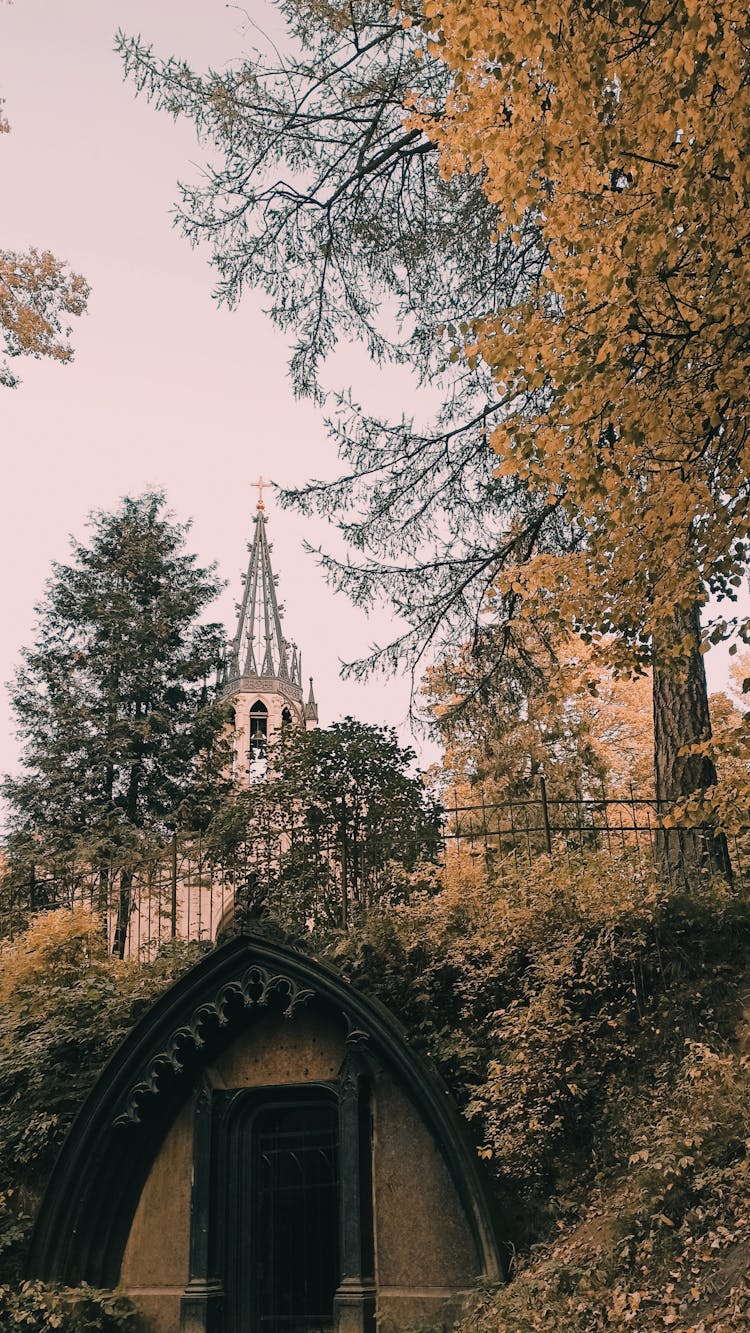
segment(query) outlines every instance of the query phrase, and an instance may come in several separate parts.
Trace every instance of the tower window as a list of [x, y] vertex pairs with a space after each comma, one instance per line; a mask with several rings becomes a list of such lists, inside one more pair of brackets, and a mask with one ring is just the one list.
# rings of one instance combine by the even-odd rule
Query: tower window
[[268, 733], [268, 709], [262, 701], [258, 701], [251, 706], [250, 713], [250, 752], [251, 758], [261, 757], [265, 752]]
[[282, 710], [281, 717], [282, 725], [287, 726], [292, 725], [292, 715], [288, 707], [284, 707]]

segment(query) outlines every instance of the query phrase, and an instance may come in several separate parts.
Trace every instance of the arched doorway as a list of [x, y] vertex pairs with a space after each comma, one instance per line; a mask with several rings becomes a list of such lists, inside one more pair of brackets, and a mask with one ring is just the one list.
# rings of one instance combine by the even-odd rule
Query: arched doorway
[[216, 1166], [211, 1208], [217, 1247], [215, 1271], [220, 1275], [225, 1294], [225, 1333], [329, 1333], [333, 1328], [335, 1294], [340, 1282], [339, 1233], [339, 1120], [337, 1099], [333, 1088], [301, 1086], [214, 1093], [213, 1150]]

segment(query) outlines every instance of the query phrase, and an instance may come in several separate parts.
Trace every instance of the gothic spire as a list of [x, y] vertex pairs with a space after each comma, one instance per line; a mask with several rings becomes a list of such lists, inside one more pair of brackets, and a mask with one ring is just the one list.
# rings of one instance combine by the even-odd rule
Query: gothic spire
[[318, 708], [314, 693], [313, 682], [313, 678], [309, 677], [309, 693], [307, 701], [304, 706], [304, 713], [306, 721], [313, 723], [317, 725], [318, 721]]
[[239, 613], [236, 633], [230, 651], [229, 674], [230, 680], [246, 677], [283, 682], [301, 697], [301, 656], [296, 648], [288, 643], [283, 634], [281, 612], [276, 593], [276, 581], [271, 564], [271, 546], [268, 540], [263, 490], [267, 484], [262, 478], [256, 484], [259, 494], [254, 521], [254, 534]]

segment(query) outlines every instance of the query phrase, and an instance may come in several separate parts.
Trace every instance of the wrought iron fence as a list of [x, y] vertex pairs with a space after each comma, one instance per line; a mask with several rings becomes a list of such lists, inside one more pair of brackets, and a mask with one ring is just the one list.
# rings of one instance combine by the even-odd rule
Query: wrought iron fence
[[[20, 873], [10, 865], [0, 877], [0, 937], [9, 938], [24, 927], [32, 913], [53, 908], [87, 907], [99, 915], [108, 946], [125, 957], [149, 957], [171, 939], [214, 941], [228, 924], [238, 904], [252, 912], [254, 894], [266, 892], [271, 883], [277, 893], [297, 892], [308, 922], [328, 913], [328, 923], [345, 925], [378, 899], [397, 900], [381, 848], [370, 840], [342, 851], [330, 838], [315, 840], [291, 819], [286, 827], [256, 829], [230, 857], [207, 836], [177, 830], [165, 842], [146, 845], [135, 855], [91, 859], [62, 856]], [[624, 864], [636, 883], [658, 874], [669, 879], [689, 873], [729, 875], [737, 893], [750, 891], [750, 830], [744, 830], [724, 842], [704, 830], [682, 832], [673, 839], [654, 800], [632, 794], [617, 797], [557, 796], [549, 793], [543, 780], [532, 794], [499, 802], [484, 800], [446, 806], [439, 841], [422, 882], [439, 888], [442, 869], [468, 859], [491, 878], [502, 882], [544, 856], [569, 864], [593, 853]], [[404, 897], [410, 886], [402, 878], [401, 891]]]
[[654, 798], [637, 796], [632, 790], [621, 796], [551, 796], [542, 777], [534, 793], [521, 798], [507, 797], [502, 803], [481, 798], [471, 804], [447, 806], [443, 834], [445, 854], [481, 859], [487, 872], [502, 875], [504, 867], [522, 868], [542, 855], [570, 862], [589, 852], [627, 862], [635, 877], [644, 878], [658, 874], [672, 881], [697, 873], [728, 875], [737, 889], [750, 889], [750, 828], [730, 835], [718, 834], [708, 827], [693, 829], [672, 825]]

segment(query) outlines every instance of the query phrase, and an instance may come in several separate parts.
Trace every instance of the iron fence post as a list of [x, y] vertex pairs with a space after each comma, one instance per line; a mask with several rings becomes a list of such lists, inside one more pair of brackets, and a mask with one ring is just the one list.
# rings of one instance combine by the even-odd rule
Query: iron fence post
[[542, 814], [546, 849], [547, 854], [551, 855], [552, 851], [552, 843], [546, 784], [546, 780], [543, 774], [540, 774], [539, 781]]
[[175, 826], [172, 833], [171, 862], [171, 869], [172, 873], [171, 882], [171, 938], [174, 939], [177, 933], [177, 908], [178, 904], [177, 885], [177, 830]]

